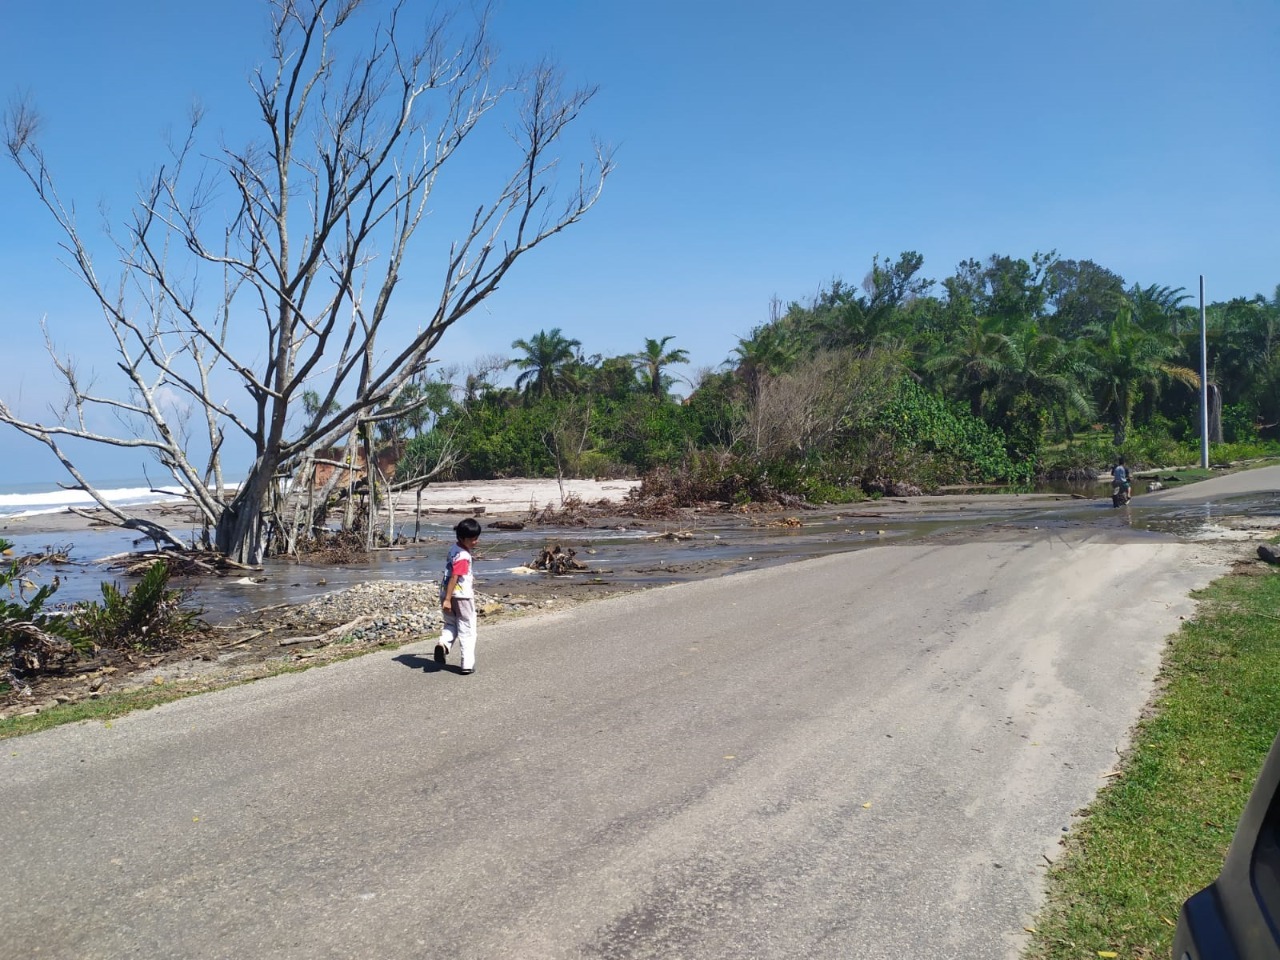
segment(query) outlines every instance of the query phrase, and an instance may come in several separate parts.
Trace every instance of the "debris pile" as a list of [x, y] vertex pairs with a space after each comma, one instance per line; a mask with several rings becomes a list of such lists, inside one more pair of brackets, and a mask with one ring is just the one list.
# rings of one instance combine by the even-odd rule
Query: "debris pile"
[[559, 507], [550, 502], [540, 510], [532, 503], [527, 518], [528, 523], [562, 526], [587, 526], [601, 517], [616, 511], [617, 505], [608, 500], [603, 499], [593, 502], [586, 502], [576, 495], [570, 494], [563, 498]]
[[670, 531], [647, 538], [653, 541], [680, 541], [689, 540], [694, 538], [694, 532], [687, 530], [678, 530], [676, 531]]
[[865, 492], [872, 494], [895, 497], [918, 497], [923, 495], [922, 489], [917, 485], [902, 481], [890, 480], [883, 478], [876, 478], [871, 480], [864, 480], [862, 485]]
[[121, 553], [98, 559], [97, 563], [119, 571], [128, 576], [141, 576], [158, 562], [166, 565], [170, 577], [225, 576], [248, 571], [259, 572], [262, 568], [238, 563], [214, 551], [146, 551]]
[[587, 565], [575, 559], [576, 551], [572, 548], [563, 548], [560, 543], [546, 545], [537, 557], [528, 564], [531, 569], [545, 571], [556, 575], [560, 575], [588, 570]]
[[[20, 570], [24, 570], [47, 563], [54, 564], [71, 564], [70, 555], [72, 545], [68, 544], [64, 546], [46, 546], [43, 552], [28, 554], [17, 557], [14, 561]], [[11, 555], [13, 550], [4, 551], [6, 556]]]

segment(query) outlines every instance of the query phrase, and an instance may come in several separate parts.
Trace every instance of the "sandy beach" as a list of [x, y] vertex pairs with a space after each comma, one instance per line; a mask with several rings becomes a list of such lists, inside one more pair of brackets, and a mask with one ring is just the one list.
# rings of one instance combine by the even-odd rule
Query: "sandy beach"
[[[561, 484], [553, 478], [444, 482], [429, 485], [423, 492], [421, 502], [424, 513], [458, 514], [471, 513], [500, 518], [526, 514], [549, 504], [560, 504], [562, 497]], [[0, 533], [18, 536], [38, 534], [68, 535], [100, 525], [111, 526], [106, 520], [94, 520], [66, 510], [55, 513], [42, 513], [18, 517], [0, 517]], [[563, 481], [563, 496], [577, 498], [586, 504], [601, 501], [621, 502], [639, 482], [635, 480], [606, 480], [574, 479]], [[195, 523], [195, 513], [189, 506], [176, 500], [132, 508], [138, 515], [182, 531]], [[396, 512], [400, 518], [411, 516], [417, 502], [416, 492], [397, 493]]]

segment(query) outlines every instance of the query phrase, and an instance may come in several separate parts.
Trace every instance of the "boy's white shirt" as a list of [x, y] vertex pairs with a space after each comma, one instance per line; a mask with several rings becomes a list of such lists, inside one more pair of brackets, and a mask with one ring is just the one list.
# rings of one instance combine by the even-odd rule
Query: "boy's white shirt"
[[456, 575], [457, 579], [452, 596], [461, 599], [474, 599], [474, 559], [470, 552], [456, 542], [449, 550], [446, 561], [444, 575], [441, 582], [441, 596], [444, 596], [450, 577]]

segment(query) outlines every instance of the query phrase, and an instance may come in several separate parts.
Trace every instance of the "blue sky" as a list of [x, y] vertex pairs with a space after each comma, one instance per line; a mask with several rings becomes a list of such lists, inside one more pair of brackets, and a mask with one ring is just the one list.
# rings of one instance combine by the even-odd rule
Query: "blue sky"
[[[494, 25], [505, 62], [516, 66], [550, 54], [574, 81], [600, 84], [581, 127], [616, 146], [617, 168], [599, 205], [584, 221], [520, 262], [497, 295], [444, 339], [439, 357], [462, 366], [481, 354], [511, 353], [510, 341], [557, 325], [590, 353], [615, 354], [639, 350], [645, 336], [671, 336], [693, 356], [687, 372], [723, 361], [739, 338], [767, 318], [770, 299], [805, 300], [834, 277], [860, 282], [874, 255], [919, 250], [928, 276], [941, 279], [964, 258], [1055, 249], [1062, 257], [1095, 260], [1133, 282], [1194, 288], [1203, 272], [1211, 300], [1272, 291], [1280, 280], [1280, 7], [1274, 0], [1113, 0], [866, 3], [861, 0], [587, 2], [583, 0], [498, 3]], [[217, 2], [48, 0], [6, 4], [0, 50], [0, 91], [6, 100], [28, 91], [44, 115], [42, 142], [65, 195], [89, 223], [100, 205], [123, 216], [140, 177], [164, 158], [164, 137], [198, 97], [212, 126], [234, 143], [250, 132], [245, 79], [264, 51], [265, 4], [258, 0]], [[2, 395], [36, 415], [49, 390], [37, 321], [44, 316], [61, 346], [87, 343], [95, 314], [84, 290], [58, 263], [58, 236], [11, 163], [0, 165], [0, 307], [6, 355]], [[45, 449], [7, 430], [0, 433], [0, 486], [59, 474]], [[137, 475], [131, 461], [104, 457], [93, 464], [109, 476]], [[95, 351], [84, 361], [109, 378], [111, 357]]]

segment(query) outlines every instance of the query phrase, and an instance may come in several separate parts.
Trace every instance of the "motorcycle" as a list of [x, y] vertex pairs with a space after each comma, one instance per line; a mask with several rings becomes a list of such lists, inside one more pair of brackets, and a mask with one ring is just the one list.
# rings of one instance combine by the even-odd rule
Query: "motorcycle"
[[1117, 508], [1129, 504], [1131, 497], [1131, 484], [1128, 482], [1113, 482], [1111, 492], [1113, 508]]

